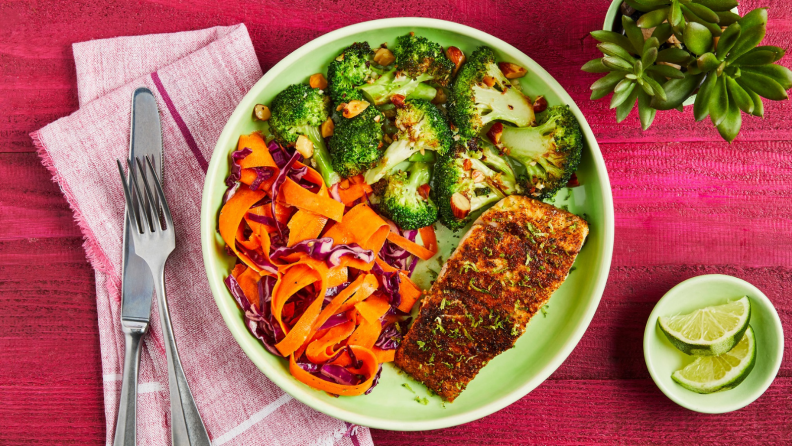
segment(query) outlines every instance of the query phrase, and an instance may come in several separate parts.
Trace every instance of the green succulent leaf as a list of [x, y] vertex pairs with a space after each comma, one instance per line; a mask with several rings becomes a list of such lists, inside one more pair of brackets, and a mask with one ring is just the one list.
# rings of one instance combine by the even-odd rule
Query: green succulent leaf
[[647, 12], [651, 11], [659, 7], [654, 5], [658, 3], [662, 3], [660, 6], [665, 6], [670, 2], [666, 1], [660, 2], [636, 0], [624, 0], [628, 5], [637, 10], [643, 12]]
[[593, 90], [591, 96], [590, 95], [590, 100], [597, 100], [602, 98], [606, 96], [612, 92], [614, 88], [606, 89], [608, 88], [604, 88], [602, 89], [597, 89]]
[[722, 121], [716, 126], [721, 136], [727, 141], [731, 143], [736, 137], [740, 130], [742, 121], [740, 108], [736, 105], [734, 100], [729, 102], [729, 107]]
[[718, 126], [725, 118], [728, 112], [729, 102], [728, 92], [724, 76], [718, 76], [714, 87], [709, 99], [708, 109], [713, 125]]
[[741, 17], [737, 14], [730, 11], [716, 11], [716, 13], [720, 19], [719, 25], [724, 26], [728, 26], [740, 20]]
[[582, 71], [590, 73], [601, 73], [608, 72], [611, 70], [602, 63], [602, 58], [598, 58], [590, 61], [585, 64], [581, 69]]
[[621, 80], [616, 86], [613, 91], [616, 93], [620, 93], [628, 88], [633, 84], [633, 80], [625, 78], [625, 79]]
[[620, 105], [616, 107], [616, 112], [617, 122], [622, 122], [629, 114], [634, 107], [639, 93], [641, 90], [637, 88], [634, 88], [631, 93]]
[[741, 34], [741, 27], [739, 23], [735, 23], [728, 26], [719, 39], [716, 52], [716, 58], [722, 61], [734, 46]]
[[617, 107], [629, 98], [635, 88], [635, 83], [631, 82], [629, 86], [620, 92], [614, 92], [610, 105], [611, 110], [612, 109]]
[[596, 46], [601, 52], [607, 56], [617, 57], [626, 60], [624, 61], [629, 61], [633, 60], [632, 54], [619, 45], [614, 43], [607, 42], [605, 43], [600, 43]]
[[740, 78], [738, 78], [740, 85], [749, 88], [761, 96], [768, 99], [775, 100], [781, 100], [788, 98], [785, 88], [772, 78], [762, 74], [746, 71], [746, 69], [742, 69]]
[[741, 67], [741, 75], [748, 73], [756, 74], [766, 76], [778, 83], [785, 90], [792, 88], [792, 70], [780, 65], [772, 64], [767, 64], [765, 65]]
[[668, 18], [669, 8], [662, 8], [648, 12], [640, 17], [637, 22], [637, 27], [645, 29], [649, 29], [657, 26], [664, 22]]
[[698, 57], [696, 63], [698, 68], [703, 72], [711, 71], [717, 68], [722, 62], [711, 52], [707, 52]]
[[615, 32], [602, 30], [591, 31], [590, 35], [596, 40], [603, 43], [613, 43], [618, 45], [624, 48], [631, 48], [631, 44], [629, 40], [623, 35]]
[[726, 60], [730, 62], [735, 60], [755, 47], [762, 41], [766, 34], [767, 14], [767, 10], [763, 8], [759, 8], [752, 11], [747, 14], [738, 22], [741, 27], [741, 34], [739, 38], [732, 48]]
[[699, 89], [695, 100], [693, 109], [694, 113], [694, 117], [696, 121], [701, 121], [709, 115], [709, 102], [718, 78], [714, 73], [709, 73]]
[[655, 96], [664, 101], [668, 99], [665, 89], [654, 79], [650, 76], [643, 76], [643, 81], [651, 87], [651, 91], [644, 89], [645, 92], [650, 96]]
[[690, 54], [686, 51], [682, 49], [676, 48], [670, 48], [659, 51], [657, 59], [657, 62], [665, 62], [677, 64], [681, 65], [685, 65], [689, 62], [691, 58]]
[[696, 55], [700, 55], [710, 50], [713, 42], [712, 34], [708, 28], [699, 23], [691, 22], [687, 24], [683, 33], [683, 40], [688, 49]]
[[613, 70], [619, 70], [631, 72], [633, 69], [633, 64], [621, 58], [615, 57], [607, 56], [602, 58], [602, 63], [607, 67]]
[[594, 82], [590, 88], [593, 90], [598, 90], [607, 89], [608, 92], [612, 91], [617, 84], [624, 78], [625, 73], [621, 72], [611, 72]]
[[681, 71], [673, 67], [666, 65], [658, 64], [660, 65], [654, 65], [645, 70], [659, 75], [666, 78], [676, 79], [680, 79], [684, 78], [685, 74]]
[[749, 114], [753, 113], [754, 104], [752, 99], [744, 89], [732, 78], [725, 74], [727, 88], [729, 93], [730, 101], [734, 101], [741, 110]]
[[666, 82], [662, 87], [666, 95], [666, 99], [662, 100], [656, 94], [652, 101], [652, 107], [658, 110], [670, 110], [678, 107], [693, 93], [705, 76], [702, 74], [695, 75], [687, 73], [684, 79], [672, 79]]
[[764, 46], [759, 46], [755, 47], [752, 51], [770, 51], [775, 53], [775, 58], [774, 63], [784, 57], [786, 50], [776, 46], [766, 45]]
[[668, 20], [672, 27], [679, 27], [682, 23], [684, 19], [682, 11], [678, 2], [674, 2], [671, 7], [668, 13]]
[[650, 106], [651, 100], [651, 96], [647, 95], [644, 91], [640, 91], [638, 95], [638, 108], [639, 116], [641, 124], [643, 130], [647, 130], [651, 125], [656, 115], [656, 110]]
[[657, 38], [659, 42], [666, 42], [673, 34], [673, 30], [670, 24], [666, 23], [662, 23], [656, 27], [651, 36]]
[[697, 23], [705, 27], [715, 36], [720, 36], [722, 32], [720, 25], [710, 22], [701, 18], [690, 10], [686, 5], [682, 4], [681, 3], [680, 7], [682, 11], [685, 18], [687, 19], [688, 23], [692, 22]]
[[777, 53], [770, 50], [758, 50], [754, 48], [737, 59], [732, 62], [731, 66], [752, 66], [770, 64], [776, 61]]
[[696, 3], [705, 7], [706, 7], [715, 12], [728, 11], [738, 6], [738, 0], [695, 0]]
[[622, 26], [628, 39], [631, 43], [633, 52], [636, 54], [641, 54], [644, 47], [644, 37], [642, 31], [637, 26], [635, 22], [632, 18], [622, 15]]
[[763, 117], [764, 108], [763, 107], [763, 103], [761, 98], [758, 94], [741, 84], [738, 78], [737, 83], [741, 85], [751, 98], [754, 104], [753, 112], [751, 114], [758, 117]]
[[643, 66], [647, 67], [651, 67], [655, 62], [657, 58], [658, 52], [657, 47], [651, 47], [643, 53], [641, 61]]
[[719, 23], [720, 18], [713, 10], [702, 4], [690, 2], [684, 5], [697, 16], [705, 21], [715, 23]]

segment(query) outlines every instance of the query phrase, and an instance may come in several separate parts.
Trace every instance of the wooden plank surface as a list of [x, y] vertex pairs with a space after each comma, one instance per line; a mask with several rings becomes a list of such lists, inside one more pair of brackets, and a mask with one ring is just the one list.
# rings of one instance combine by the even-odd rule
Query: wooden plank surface
[[[643, 361], [641, 339], [645, 322], [655, 302], [671, 287], [683, 279], [709, 273], [731, 274], [754, 283], [770, 297], [781, 315], [789, 346], [792, 299], [792, 103], [766, 103], [766, 119], [747, 118], [737, 142], [727, 146], [707, 123], [693, 123], [690, 111], [662, 113], [651, 130], [641, 133], [634, 115], [618, 126], [605, 101], [588, 101], [588, 86], [596, 76], [579, 72], [580, 65], [597, 54], [587, 32], [600, 27], [609, 2], [604, 0], [507, 2], [497, 0], [436, 2], [280, 1], [112, 2], [9, 0], [0, 3], [0, 402], [0, 444], [104, 444], [105, 433], [93, 273], [82, 252], [80, 235], [67, 204], [36, 157], [28, 133], [77, 109], [76, 81], [70, 44], [90, 39], [187, 30], [244, 22], [248, 26], [261, 66], [266, 70], [299, 46], [326, 32], [361, 21], [394, 16], [426, 16], [455, 21], [486, 31], [518, 47], [552, 73], [576, 100], [597, 135], [611, 176], [616, 213], [616, 244], [609, 282], [599, 309], [586, 335], [567, 361], [548, 381], [514, 405], [479, 421], [454, 428], [422, 433], [372, 432], [377, 445], [418, 444], [577, 444], [581, 443], [670, 444], [709, 443], [777, 444], [792, 443], [792, 364], [787, 350], [778, 378], [761, 399], [734, 414], [711, 416], [692, 413], [673, 404], [652, 384]], [[792, 48], [792, 0], [743, 1], [741, 8], [771, 7], [767, 43]]]

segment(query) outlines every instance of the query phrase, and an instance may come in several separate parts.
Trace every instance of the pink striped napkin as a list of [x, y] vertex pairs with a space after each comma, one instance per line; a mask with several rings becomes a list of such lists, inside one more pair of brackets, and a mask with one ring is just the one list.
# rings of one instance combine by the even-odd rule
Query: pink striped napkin
[[[242, 97], [263, 74], [245, 26], [240, 25], [171, 34], [125, 37], [79, 43], [73, 46], [77, 72], [80, 110], [31, 134], [42, 159], [69, 202], [85, 238], [85, 250], [96, 272], [97, 296], [108, 445], [112, 442], [117, 410], [124, 349], [120, 321], [120, 287], [122, 243], [123, 194], [115, 165], [116, 158], [125, 159], [128, 154], [132, 90], [145, 85], [155, 93], [161, 110], [164, 146], [165, 188], [177, 233], [177, 247], [167, 263], [166, 282], [174, 330], [185, 372], [214, 445], [373, 445], [368, 429], [359, 428], [356, 434], [346, 435], [351, 425], [319, 413], [293, 399], [268, 380], [245, 356], [225, 326], [210, 293], [202, 261], [199, 234], [200, 199], [207, 166], [216, 141], [226, 121]], [[144, 340], [138, 394], [138, 444], [163, 445], [170, 443], [167, 368], [159, 320], [154, 303], [150, 334]]]

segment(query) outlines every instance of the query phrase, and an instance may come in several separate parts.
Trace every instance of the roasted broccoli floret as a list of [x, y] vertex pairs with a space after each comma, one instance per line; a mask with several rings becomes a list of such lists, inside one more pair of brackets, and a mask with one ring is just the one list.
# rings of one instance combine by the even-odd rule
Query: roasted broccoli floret
[[498, 67], [492, 48], [482, 46], [475, 51], [461, 68], [451, 89], [449, 112], [452, 121], [459, 129], [460, 134], [466, 138], [474, 138], [489, 123], [496, 120], [508, 122], [520, 127], [531, 125], [535, 120], [532, 104], [518, 89], [514, 88]]
[[408, 159], [416, 152], [435, 151], [439, 155], [446, 153], [450, 148], [453, 142], [451, 130], [443, 115], [433, 104], [425, 100], [412, 99], [404, 101], [404, 105], [397, 109], [395, 124], [398, 130], [395, 136], [395, 141], [388, 146], [378, 164], [365, 173], [365, 179], [368, 184], [374, 184], [400, 163]]
[[431, 81], [441, 85], [448, 85], [455, 65], [447, 58], [439, 45], [424, 38], [407, 34], [397, 38], [394, 50], [395, 62], [387, 67], [383, 67], [375, 63], [373, 57], [374, 53], [367, 42], [356, 43], [344, 50], [330, 65], [328, 69], [329, 93], [336, 104], [356, 99], [365, 99], [374, 104], [379, 105], [387, 103], [393, 95], [397, 94], [411, 98], [432, 100], [436, 94], [436, 89], [424, 82]]
[[294, 144], [300, 135], [305, 135], [313, 144], [313, 154], [312, 158], [328, 187], [341, 179], [333, 168], [332, 163], [319, 127], [329, 116], [329, 97], [323, 94], [321, 90], [312, 88], [305, 84], [293, 84], [279, 93], [272, 102], [271, 111], [270, 126], [277, 139], [281, 142], [287, 144]]
[[401, 171], [395, 173], [387, 178], [387, 184], [379, 206], [380, 211], [402, 229], [417, 229], [433, 224], [437, 219], [437, 208], [432, 199], [428, 197], [429, 185], [431, 174], [431, 168], [429, 164], [423, 163], [412, 163], [407, 172]]
[[[536, 126], [519, 128], [504, 125], [500, 141], [501, 151], [511, 159], [519, 163], [514, 170], [517, 183], [523, 194], [539, 199], [551, 198], [557, 190], [565, 186], [580, 163], [583, 145], [583, 136], [578, 122], [567, 106], [553, 106], [538, 115], [538, 122]], [[492, 163], [496, 162], [494, 155], [486, 157]]]
[[379, 161], [383, 153], [381, 149], [383, 135], [382, 125], [385, 121], [384, 115], [375, 107], [369, 106], [360, 114], [352, 118], [341, 118], [329, 140], [328, 145], [332, 160], [333, 167], [342, 177], [346, 178], [360, 174], [372, 167]]
[[[458, 145], [452, 151], [441, 157], [436, 164], [431, 190], [432, 196], [439, 209], [438, 215], [441, 222], [450, 229], [455, 230], [462, 228], [479, 212], [503, 198], [518, 191], [510, 167], [502, 165], [503, 159], [495, 155], [491, 148], [476, 148], [477, 140], [472, 140], [469, 147]], [[505, 167], [506, 173], [498, 169]]]

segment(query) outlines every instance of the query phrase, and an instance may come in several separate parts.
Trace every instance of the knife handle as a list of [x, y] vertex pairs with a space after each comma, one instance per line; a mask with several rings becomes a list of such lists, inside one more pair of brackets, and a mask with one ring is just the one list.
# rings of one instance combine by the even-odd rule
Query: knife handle
[[142, 336], [148, 331], [148, 323], [136, 321], [122, 321], [122, 329], [125, 335], [125, 351], [120, 401], [113, 445], [118, 446], [136, 446], [136, 413], [137, 387]]
[[171, 429], [172, 445], [177, 446], [211, 446], [211, 442], [192, 395], [181, 364], [172, 327], [165, 291], [164, 274], [164, 263], [160, 266], [154, 268], [151, 264], [157, 298], [158, 307], [162, 328], [167, 359], [171, 410]]

